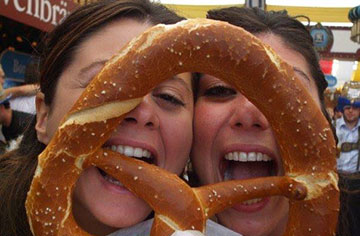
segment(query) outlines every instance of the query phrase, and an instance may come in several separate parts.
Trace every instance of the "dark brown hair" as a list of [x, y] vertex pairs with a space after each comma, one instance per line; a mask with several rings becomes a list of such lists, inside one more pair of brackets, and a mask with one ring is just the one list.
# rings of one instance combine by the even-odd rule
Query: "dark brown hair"
[[[76, 49], [82, 42], [100, 30], [110, 22], [123, 18], [129, 18], [144, 22], [155, 24], [161, 23], [166, 24], [172, 24], [184, 19], [162, 5], [145, 0], [104, 0], [80, 7], [73, 12], [58, 26], [47, 36], [44, 42], [40, 64], [40, 90], [45, 96], [45, 103], [51, 107], [58, 81], [63, 71], [72, 63]], [[0, 235], [5, 236], [23, 236], [32, 235], [27, 220], [25, 209], [25, 201], [37, 164], [37, 156], [44, 150], [45, 145], [39, 142], [37, 138], [35, 129], [36, 119], [33, 119], [29, 128], [26, 131], [18, 149], [15, 150], [0, 157]]]

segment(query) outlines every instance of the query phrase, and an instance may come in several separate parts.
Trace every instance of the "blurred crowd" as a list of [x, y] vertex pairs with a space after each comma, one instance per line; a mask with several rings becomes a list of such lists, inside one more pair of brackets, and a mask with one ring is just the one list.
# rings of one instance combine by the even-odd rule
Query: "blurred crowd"
[[37, 64], [31, 63], [27, 65], [25, 73], [24, 83], [18, 86], [11, 87], [4, 89], [5, 77], [5, 73], [0, 63], [0, 154], [13, 148], [19, 140], [18, 139], [24, 131], [36, 112], [35, 103], [35, 96], [38, 89], [38, 69]]
[[360, 231], [360, 168], [359, 164], [360, 136], [360, 124], [359, 120], [360, 110], [360, 82], [352, 81], [345, 83], [342, 89], [341, 94], [337, 99], [336, 105], [332, 109], [328, 109], [329, 113], [332, 118], [333, 125], [336, 129], [337, 145], [338, 149], [337, 168], [339, 176], [339, 187], [341, 191], [340, 202], [341, 202], [340, 219], [346, 219], [341, 221], [340, 222], [339, 226], [343, 230], [349, 230], [350, 235], [359, 235]]

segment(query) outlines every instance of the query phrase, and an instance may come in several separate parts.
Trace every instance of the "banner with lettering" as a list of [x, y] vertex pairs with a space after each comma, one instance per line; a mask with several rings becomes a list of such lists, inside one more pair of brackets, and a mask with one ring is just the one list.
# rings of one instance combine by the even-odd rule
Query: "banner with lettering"
[[4, 16], [39, 29], [43, 31], [49, 31], [61, 22], [77, 5], [73, 0], [0, 0], [0, 15]]
[[15, 51], [5, 50], [0, 55], [0, 62], [2, 66], [5, 73], [6, 80], [4, 86], [4, 88], [11, 87], [15, 85], [22, 84], [24, 81], [26, 67], [29, 63], [34, 61], [36, 62], [40, 59], [29, 54], [24, 53]]

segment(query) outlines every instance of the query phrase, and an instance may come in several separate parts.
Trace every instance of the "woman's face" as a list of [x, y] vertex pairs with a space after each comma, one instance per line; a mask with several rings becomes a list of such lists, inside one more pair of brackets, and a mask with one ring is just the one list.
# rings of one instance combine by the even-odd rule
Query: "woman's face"
[[[200, 79], [199, 86], [198, 99], [195, 105], [194, 128], [194, 141], [192, 153], [193, 164], [202, 184], [209, 184], [231, 179], [247, 179], [259, 177], [284, 174], [279, 148], [269, 123], [262, 113], [241, 94], [227, 84], [210, 75], [205, 75]], [[219, 222], [229, 228], [246, 236], [278, 236], [282, 234], [287, 222], [288, 202], [286, 198], [280, 197], [268, 197], [249, 201], [239, 204], [217, 215]], [[263, 42], [269, 45], [278, 53], [280, 57], [294, 67], [295, 72], [320, 106], [315, 83], [312, 78], [305, 59], [298, 53], [288, 48], [279, 37], [271, 34], [264, 34], [258, 36]]]
[[[159, 166], [177, 174], [181, 173], [187, 161], [192, 143], [193, 97], [190, 73], [183, 73], [172, 78], [157, 86], [150, 94], [146, 95], [142, 103], [127, 115], [124, 120], [114, 132], [111, 138], [106, 142], [105, 146], [129, 156], [150, 160]], [[38, 122], [37, 127], [45, 127], [45, 135], [38, 135], [40, 141], [47, 144], [56, 131], [60, 121], [68, 110], [72, 107], [89, 82], [100, 70], [106, 61], [121, 48], [124, 44], [151, 26], [147, 24], [128, 19], [124, 19], [110, 24], [82, 43], [78, 49], [72, 63], [61, 75], [57, 88], [54, 101], [50, 108], [41, 103], [44, 109], [50, 109]], [[95, 233], [111, 232], [115, 228], [125, 227], [139, 222], [148, 216], [151, 211], [150, 207], [142, 200], [138, 198], [116, 181], [95, 167], [91, 167], [83, 172], [77, 183], [74, 196], [74, 214], [80, 225], [90, 232]]]

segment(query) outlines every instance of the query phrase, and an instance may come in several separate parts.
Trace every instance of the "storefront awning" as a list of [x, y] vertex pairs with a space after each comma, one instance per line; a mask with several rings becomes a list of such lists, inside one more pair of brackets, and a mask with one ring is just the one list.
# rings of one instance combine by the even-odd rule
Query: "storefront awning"
[[39, 29], [43, 31], [49, 31], [53, 28], [78, 5], [72, 0], [6, 0], [2, 0], [0, 3], [0, 15], [7, 17], [11, 19], [22, 23]]

